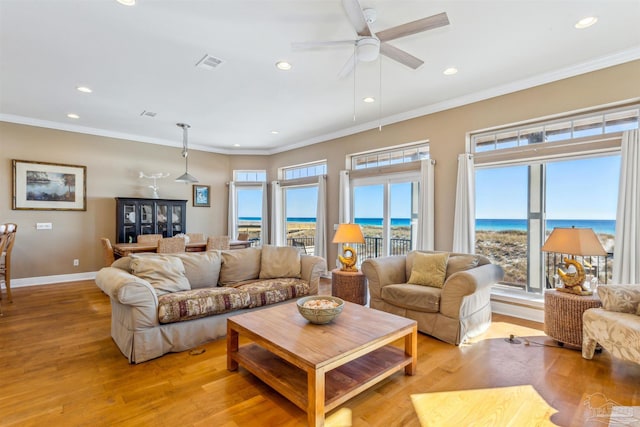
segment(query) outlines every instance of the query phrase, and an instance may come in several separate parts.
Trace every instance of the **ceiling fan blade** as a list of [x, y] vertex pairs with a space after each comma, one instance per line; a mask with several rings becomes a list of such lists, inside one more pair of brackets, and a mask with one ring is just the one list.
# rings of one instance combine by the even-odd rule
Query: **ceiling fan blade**
[[385, 42], [417, 33], [433, 29], [444, 26], [449, 25], [449, 21], [446, 12], [438, 14], [394, 27], [375, 33], [381, 42]]
[[380, 43], [380, 53], [410, 68], [415, 69], [419, 68], [424, 62], [418, 58], [410, 54], [405, 51], [395, 47], [386, 43]]
[[355, 66], [355, 64], [356, 54], [354, 53], [344, 65], [338, 74], [338, 78], [340, 79], [344, 78], [350, 74], [353, 70]]
[[295, 42], [291, 43], [292, 50], [300, 50], [311, 49], [332, 47], [336, 46], [345, 45], [349, 45], [353, 46], [356, 42], [356, 40], [338, 40], [334, 41], [317, 41], [299, 42]]
[[343, 7], [348, 18], [354, 28], [356, 32], [359, 36], [369, 37], [373, 35], [372, 34], [369, 28], [363, 13], [363, 11], [358, 0], [342, 0]]

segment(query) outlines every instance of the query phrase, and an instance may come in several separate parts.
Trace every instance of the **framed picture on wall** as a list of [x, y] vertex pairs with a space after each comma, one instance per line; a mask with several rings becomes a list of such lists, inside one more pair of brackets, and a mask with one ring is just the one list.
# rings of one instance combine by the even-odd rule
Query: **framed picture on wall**
[[210, 186], [204, 185], [193, 185], [193, 206], [198, 207], [210, 207]]
[[13, 175], [12, 209], [17, 210], [71, 210], [86, 211], [86, 166], [16, 160], [12, 159]]

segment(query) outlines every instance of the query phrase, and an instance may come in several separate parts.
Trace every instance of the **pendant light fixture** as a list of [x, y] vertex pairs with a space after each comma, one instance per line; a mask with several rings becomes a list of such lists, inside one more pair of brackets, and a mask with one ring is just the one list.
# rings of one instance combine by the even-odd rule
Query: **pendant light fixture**
[[177, 126], [183, 128], [183, 143], [182, 156], [185, 160], [185, 173], [174, 180], [177, 182], [194, 183], [199, 181], [194, 177], [188, 173], [188, 128], [190, 128], [190, 124], [180, 123], [176, 123]]

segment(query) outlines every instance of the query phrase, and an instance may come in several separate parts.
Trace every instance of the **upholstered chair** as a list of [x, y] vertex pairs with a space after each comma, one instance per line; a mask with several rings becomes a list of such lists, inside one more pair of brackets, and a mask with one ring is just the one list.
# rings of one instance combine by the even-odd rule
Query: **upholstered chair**
[[185, 252], [186, 242], [184, 238], [180, 237], [173, 237], [171, 238], [163, 238], [158, 241], [158, 245], [157, 252], [160, 253], [176, 253]]
[[142, 235], [138, 235], [137, 238], [137, 243], [150, 244], [155, 244], [164, 237], [160, 234], [144, 234]]

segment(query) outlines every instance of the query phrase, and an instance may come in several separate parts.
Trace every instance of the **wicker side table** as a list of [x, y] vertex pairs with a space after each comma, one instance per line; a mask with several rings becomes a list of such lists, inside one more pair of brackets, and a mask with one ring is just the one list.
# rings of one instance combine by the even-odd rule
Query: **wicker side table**
[[351, 272], [334, 269], [332, 272], [332, 295], [353, 303], [363, 305], [367, 305], [367, 292], [366, 279], [364, 275], [361, 271]]
[[544, 332], [550, 337], [556, 340], [561, 345], [566, 344], [582, 348], [583, 327], [582, 316], [584, 311], [590, 308], [596, 308], [602, 305], [595, 291], [593, 295], [584, 296], [553, 290], [545, 291], [544, 322]]

